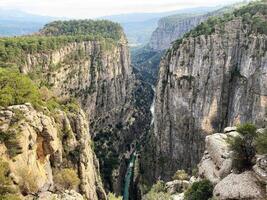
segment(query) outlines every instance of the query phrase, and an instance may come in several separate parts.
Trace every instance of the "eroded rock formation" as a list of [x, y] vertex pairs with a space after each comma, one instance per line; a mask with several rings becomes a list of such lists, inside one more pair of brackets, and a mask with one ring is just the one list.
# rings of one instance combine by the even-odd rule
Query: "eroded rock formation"
[[103, 188], [99, 172], [99, 166], [98, 161], [91, 147], [92, 140], [90, 135], [88, 121], [83, 111], [78, 109], [76, 112], [64, 112], [60, 110], [56, 110], [52, 113], [47, 110], [41, 111], [37, 111], [29, 104], [6, 107], [0, 109], [1, 133], [7, 137], [4, 142], [0, 144], [1, 159], [9, 163], [11, 177], [15, 186], [26, 187], [30, 184], [26, 190], [19, 188], [23, 195], [29, 194], [28, 190], [30, 187], [30, 192], [36, 192], [41, 198], [46, 191], [58, 192], [54, 183], [54, 177], [58, 170], [66, 168], [73, 168], [76, 172], [80, 181], [79, 188], [76, 190], [90, 200], [107, 199]]
[[156, 176], [161, 176], [163, 179], [168, 178], [174, 173], [176, 169], [189, 169], [198, 163], [204, 150], [204, 139], [207, 134], [222, 131], [223, 127], [230, 126], [248, 121], [250, 121], [260, 126], [264, 126], [267, 102], [266, 98], [267, 86], [266, 66], [267, 56], [266, 51], [267, 39], [265, 34], [255, 33], [251, 33], [251, 25], [249, 25], [240, 17], [236, 17], [226, 22], [222, 27], [216, 25], [212, 34], [189, 37], [183, 39], [166, 53], [165, 58], [161, 61], [158, 84], [156, 90], [155, 118], [154, 135], [157, 139], [156, 145], [158, 161], [157, 163]]

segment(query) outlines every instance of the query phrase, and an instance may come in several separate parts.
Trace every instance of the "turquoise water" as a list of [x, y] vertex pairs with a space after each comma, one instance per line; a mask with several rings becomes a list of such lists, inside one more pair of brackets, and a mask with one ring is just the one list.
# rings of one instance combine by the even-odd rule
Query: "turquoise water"
[[134, 163], [135, 163], [136, 156], [135, 152], [133, 153], [132, 153], [129, 164], [127, 169], [127, 173], [125, 177], [125, 181], [123, 193], [123, 200], [129, 200], [129, 190], [132, 176], [134, 167]]
[[[124, 182], [123, 195], [123, 200], [129, 200], [129, 190], [132, 177], [135, 163], [136, 155], [136, 151], [139, 151], [140, 149], [141, 141], [142, 143], [144, 139], [144, 135], [143, 135], [136, 145], [136, 147], [135, 151], [131, 154], [130, 161], [128, 165], [127, 172], [125, 176]], [[151, 126], [153, 126], [154, 120], [154, 114], [155, 96], [155, 88], [152, 84], [151, 87], [154, 93], [153, 101], [151, 105], [150, 109], [152, 116], [151, 122]]]

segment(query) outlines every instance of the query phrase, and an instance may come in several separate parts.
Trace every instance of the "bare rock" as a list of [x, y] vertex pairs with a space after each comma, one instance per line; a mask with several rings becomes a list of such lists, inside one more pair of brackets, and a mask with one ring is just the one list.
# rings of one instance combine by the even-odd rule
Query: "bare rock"
[[[67, 199], [65, 200], [83, 199], [82, 194], [86, 199], [97, 200], [100, 195], [102, 200], [106, 200], [106, 196], [102, 184], [99, 172], [99, 166], [94, 164], [98, 163], [90, 144], [91, 140], [89, 129], [88, 121], [84, 112], [80, 110], [74, 113], [65, 113], [59, 110], [58, 114], [50, 115], [48, 110], [46, 115], [43, 112], [35, 110], [30, 104], [11, 106], [6, 109], [2, 107], [0, 114], [1, 129], [3, 134], [8, 134], [10, 130], [17, 131], [16, 134], [19, 134], [19, 137], [15, 138], [16, 146], [20, 147], [20, 151], [15, 154], [11, 160], [8, 152], [8, 148], [15, 148], [7, 146], [4, 142], [0, 144], [0, 148], [1, 158], [8, 162], [10, 167], [10, 176], [15, 184], [23, 183], [25, 178], [36, 184], [37, 189], [36, 193], [40, 193], [40, 199]], [[77, 170], [80, 181], [80, 194], [74, 191], [70, 191], [55, 195], [47, 192], [54, 188], [53, 178], [53, 174], [54, 167], [61, 168], [66, 167], [63, 161]], [[77, 156], [71, 159], [65, 156], [71, 151], [74, 151], [79, 148], [79, 153], [73, 154]], [[32, 194], [27, 197], [27, 199], [35, 198], [36, 194]], [[65, 134], [67, 139], [62, 139]], [[12, 120], [12, 125], [9, 124]]]
[[230, 174], [216, 185], [213, 192], [213, 195], [216, 199], [221, 200], [237, 199], [242, 200], [261, 200], [265, 199], [265, 192], [264, 188], [262, 188], [258, 181], [253, 172], [249, 171], [248, 171], [241, 174]]
[[258, 155], [256, 160], [256, 164], [253, 167], [253, 169], [255, 173], [259, 179], [260, 180], [266, 184], [267, 184], [267, 155]]
[[165, 185], [166, 188], [169, 193], [172, 194], [184, 192], [186, 190], [187, 190], [190, 184], [189, 185], [189, 181], [181, 180], [173, 180], [175, 181], [167, 182]]
[[184, 200], [184, 193], [179, 193], [181, 194], [176, 194], [171, 196], [173, 200]]
[[238, 133], [234, 131], [235, 132], [228, 132], [227, 134], [217, 133], [207, 136], [205, 140], [206, 144], [206, 150], [199, 164], [198, 165], [198, 169], [200, 177], [209, 179], [213, 184], [217, 184], [220, 180], [230, 174], [232, 169], [232, 153], [229, 148], [227, 141], [227, 137], [232, 137], [231, 133], [238, 134]]
[[234, 132], [237, 131], [237, 127], [228, 127], [224, 128], [224, 133]]

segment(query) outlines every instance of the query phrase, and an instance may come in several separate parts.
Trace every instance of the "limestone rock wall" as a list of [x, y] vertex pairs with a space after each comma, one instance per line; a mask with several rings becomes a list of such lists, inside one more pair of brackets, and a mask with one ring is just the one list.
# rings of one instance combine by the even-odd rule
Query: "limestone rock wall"
[[[0, 129], [2, 135], [12, 135], [12, 138], [5, 139], [0, 145], [0, 149], [1, 159], [9, 163], [10, 171], [10, 175], [13, 181], [14, 185], [19, 185], [28, 176], [37, 186], [35, 193], [41, 198], [47, 191], [56, 192], [54, 181], [54, 176], [57, 171], [64, 168], [73, 168], [76, 172], [80, 180], [79, 188], [76, 190], [89, 200], [106, 199], [99, 173], [98, 161], [91, 147], [92, 140], [90, 135], [88, 121], [83, 111], [79, 110], [75, 113], [65, 112], [58, 110], [53, 113], [35, 110], [29, 103], [24, 105], [18, 105], [0, 109], [0, 120], [1, 124]], [[71, 156], [79, 149], [79, 153], [75, 157]]]
[[156, 175], [165, 178], [171, 177], [176, 169], [189, 169], [198, 163], [204, 151], [204, 140], [206, 135], [216, 132], [222, 131], [223, 127], [230, 126], [248, 121], [250, 121], [260, 126], [264, 126], [266, 113], [267, 101], [267, 78], [266, 74], [267, 70], [267, 37], [263, 34], [251, 34], [240, 18], [236, 18], [226, 23], [223, 30], [216, 28], [214, 33], [210, 35], [202, 35], [195, 37], [189, 37], [184, 39], [178, 48], [173, 47], [166, 53], [165, 57], [161, 62], [159, 76], [156, 91], [155, 116], [154, 129], [154, 136], [157, 140], [156, 144], [158, 161], [157, 164]]
[[126, 39], [123, 36], [120, 41], [113, 44], [112, 42], [103, 40], [104, 41], [89, 41], [70, 43], [58, 50], [44, 53], [42, 54], [29, 54], [27, 57], [27, 63], [19, 68], [23, 73], [34, 74], [45, 84], [51, 87], [54, 92], [61, 98], [72, 96], [77, 97], [86, 113], [90, 113], [89, 118], [93, 120], [96, 118], [103, 117], [108, 113], [114, 122], [120, 113], [123, 106], [128, 103], [131, 95], [132, 88], [131, 83], [134, 79], [130, 65], [128, 48]]
[[159, 51], [167, 49], [171, 46], [171, 43], [177, 39], [182, 37], [183, 35], [202, 22], [206, 20], [209, 16], [210, 15], [199, 15], [199, 16], [184, 18], [180, 20], [179, 19], [174, 23], [170, 23], [166, 22], [164, 18], [160, 20], [159, 20], [157, 29], [153, 32], [149, 43], [149, 47], [155, 50]]

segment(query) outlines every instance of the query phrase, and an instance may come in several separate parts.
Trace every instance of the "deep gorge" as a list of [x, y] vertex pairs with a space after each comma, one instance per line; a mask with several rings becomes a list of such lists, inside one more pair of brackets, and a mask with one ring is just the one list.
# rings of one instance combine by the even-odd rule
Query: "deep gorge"
[[[226, 141], [241, 134], [239, 124], [253, 123], [249, 127], [253, 134], [265, 134], [267, 103], [267, 45], [266, 2], [259, 1], [237, 9], [230, 8], [223, 16], [224, 8], [218, 11], [220, 17], [214, 17], [214, 12], [182, 17], [178, 15], [178, 23], [173, 24], [172, 31], [165, 30], [167, 21], [176, 17], [167, 18], [160, 22], [159, 27], [152, 36], [151, 43], [139, 49], [130, 49], [125, 33], [119, 24], [103, 20], [83, 20], [57, 21], [46, 25], [37, 33], [29, 36], [0, 38], [0, 83], [1, 87], [0, 98], [0, 154], [6, 188], [17, 188], [6, 192], [27, 199], [64, 199], [113, 200], [111, 195], [122, 196], [123, 200], [152, 200], [155, 195], [167, 200], [176, 199], [183, 200], [186, 193], [195, 182], [210, 181], [213, 189], [209, 195], [220, 200], [235, 199], [259, 200], [266, 198], [266, 154], [256, 152], [251, 165], [245, 172], [235, 173], [233, 152]], [[256, 192], [244, 189], [247, 193], [244, 198], [237, 197], [239, 191], [228, 198], [228, 190], [223, 188], [224, 181], [242, 183], [247, 181]], [[236, 181], [238, 177], [243, 181]]]

